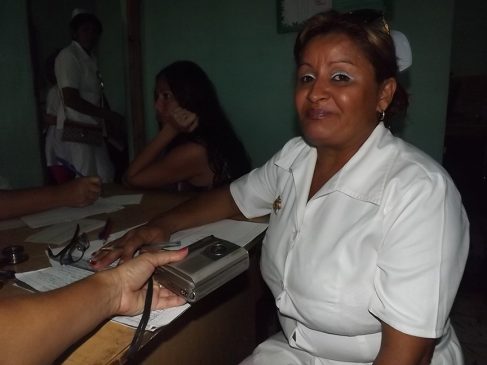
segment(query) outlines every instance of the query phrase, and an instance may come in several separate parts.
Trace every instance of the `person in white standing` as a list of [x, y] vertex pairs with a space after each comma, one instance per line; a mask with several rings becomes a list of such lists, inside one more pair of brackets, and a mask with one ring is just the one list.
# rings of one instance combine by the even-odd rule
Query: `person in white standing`
[[57, 114], [57, 125], [55, 129], [50, 127], [47, 138], [50, 142], [51, 153], [57, 160], [48, 162], [59, 164], [58, 157], [70, 163], [81, 175], [89, 176], [98, 175], [104, 183], [113, 181], [114, 169], [104, 141], [100, 146], [86, 143], [70, 142], [63, 140], [63, 127], [71, 124], [84, 126], [99, 131], [105, 131], [104, 122], [110, 122], [116, 124], [124, 123], [121, 115], [103, 106], [103, 87], [95, 56], [93, 52], [102, 32], [102, 24], [95, 15], [84, 11], [74, 10], [70, 25], [72, 40], [70, 45], [61, 50], [55, 61], [55, 74], [61, 102]]

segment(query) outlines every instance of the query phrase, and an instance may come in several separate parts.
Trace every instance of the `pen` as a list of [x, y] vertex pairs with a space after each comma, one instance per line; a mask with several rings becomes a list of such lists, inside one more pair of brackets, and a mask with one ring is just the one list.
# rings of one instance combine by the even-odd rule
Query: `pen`
[[106, 241], [110, 235], [112, 230], [113, 224], [111, 219], [109, 218], [107, 218], [104, 226], [102, 230], [99, 232], [98, 237], [100, 239]]
[[[181, 241], [166, 241], [168, 242], [163, 242], [148, 244], [144, 244], [138, 249], [149, 250], [159, 250], [174, 247], [178, 247], [181, 245]], [[111, 242], [105, 246], [102, 246], [98, 251], [98, 252], [103, 251], [112, 251], [119, 248], [121, 248], [116, 245], [110, 245], [111, 243]]]
[[75, 168], [73, 164], [72, 164], [68, 161], [60, 157], [56, 156], [56, 160], [63, 166], [69, 170], [77, 176], [81, 177], [85, 177], [85, 175], [80, 172]]
[[141, 249], [152, 250], [167, 249], [165, 248], [177, 247], [181, 246], [181, 241], [167, 241], [169, 242], [164, 242], [148, 244], [144, 244], [139, 248]]

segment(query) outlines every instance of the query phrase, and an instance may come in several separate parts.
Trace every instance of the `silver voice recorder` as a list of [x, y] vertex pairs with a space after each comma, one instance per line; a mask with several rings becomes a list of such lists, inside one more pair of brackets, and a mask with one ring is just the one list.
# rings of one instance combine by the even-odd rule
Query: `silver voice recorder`
[[189, 253], [182, 261], [171, 263], [157, 268], [154, 275], [154, 279], [168, 289], [183, 297], [189, 302], [196, 302], [202, 298], [249, 268], [249, 255], [247, 250], [231, 242], [212, 236], [208, 236], [196, 242], [189, 246]]

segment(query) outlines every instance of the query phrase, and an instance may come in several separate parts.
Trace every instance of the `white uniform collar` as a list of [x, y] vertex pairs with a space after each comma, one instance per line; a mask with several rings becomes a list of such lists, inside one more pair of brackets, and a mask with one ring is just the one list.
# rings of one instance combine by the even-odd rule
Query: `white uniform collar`
[[[391, 147], [391, 143], [395, 138], [385, 126], [380, 122], [369, 137], [352, 158], [316, 193], [315, 198], [335, 191], [339, 191], [353, 198], [379, 205], [381, 203], [385, 183], [390, 170], [395, 159], [396, 150]], [[291, 172], [302, 169], [303, 164], [309, 164], [311, 159], [316, 160], [316, 149], [308, 145], [301, 139], [302, 147], [294, 149], [284, 154], [276, 161], [276, 165]], [[302, 176], [294, 176], [295, 179], [302, 179]]]
[[93, 53], [89, 54], [77, 41], [73, 40], [72, 39], [72, 43], [71, 43], [76, 50], [78, 54], [82, 57], [91, 61], [95, 61], [95, 57]]

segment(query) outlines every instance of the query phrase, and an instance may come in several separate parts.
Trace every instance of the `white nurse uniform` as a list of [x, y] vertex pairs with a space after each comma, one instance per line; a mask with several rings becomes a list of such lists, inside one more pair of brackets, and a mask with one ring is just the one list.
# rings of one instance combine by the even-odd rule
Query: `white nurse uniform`
[[[91, 125], [96, 125], [97, 121], [92, 117], [70, 108], [61, 106], [57, 112], [58, 122], [57, 129], [48, 131], [48, 137], [52, 139], [52, 148], [57, 157], [60, 157], [72, 163], [76, 169], [84, 175], [98, 175], [104, 183], [113, 181], [114, 169], [105, 144], [101, 146], [95, 146], [86, 144], [62, 141], [62, 129], [65, 118], [74, 121]], [[95, 105], [99, 105], [102, 96], [96, 59], [92, 56], [88, 55], [75, 40], [70, 45], [62, 50], [57, 57], [55, 63], [55, 73], [59, 91], [67, 87], [77, 89], [81, 98]]]
[[308, 201], [308, 194], [317, 156], [316, 150], [300, 138], [293, 139], [263, 166], [231, 184], [231, 193], [242, 213], [249, 218], [270, 213], [270, 222], [263, 245], [261, 271], [275, 298], [284, 335], [277, 335], [261, 344], [244, 364], [372, 364], [379, 351], [381, 339], [381, 320], [408, 335], [440, 339], [436, 347], [432, 364], [463, 364], [462, 353], [449, 319], [449, 313], [462, 276], [468, 252], [469, 238], [468, 221], [460, 196], [451, 179], [442, 167], [421, 151], [394, 136], [380, 123], [355, 155]]

